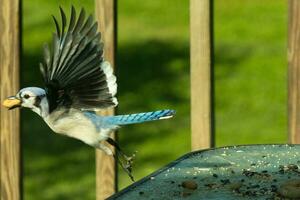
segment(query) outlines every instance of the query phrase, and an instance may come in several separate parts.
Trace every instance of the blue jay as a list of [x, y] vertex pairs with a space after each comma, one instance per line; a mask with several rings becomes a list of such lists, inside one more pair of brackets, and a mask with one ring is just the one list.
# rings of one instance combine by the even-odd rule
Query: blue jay
[[[175, 114], [174, 110], [164, 110], [126, 115], [108, 116], [101, 116], [96, 114], [95, 111], [117, 106], [118, 102], [116, 96], [117, 88], [116, 77], [114, 76], [112, 67], [103, 57], [103, 43], [101, 40], [101, 34], [97, 30], [98, 26], [91, 15], [86, 20], [84, 8], [81, 10], [77, 19], [76, 12], [72, 5], [70, 20], [68, 26], [65, 12], [60, 8], [61, 19], [62, 23], [60, 27], [57, 18], [53, 17], [57, 31], [53, 35], [52, 49], [47, 45], [44, 46], [44, 60], [40, 65], [40, 69], [45, 85], [45, 89], [34, 87], [27, 87], [20, 90], [15, 96], [11, 96], [4, 100], [3, 105], [10, 109], [21, 107], [25, 107], [40, 115], [47, 124], [54, 132], [77, 139], [91, 146], [104, 151], [107, 155], [111, 155], [115, 157], [119, 163], [132, 179], [131, 170], [132, 158], [125, 155], [121, 150], [118, 144], [110, 137], [110, 133], [117, 129], [122, 125], [140, 123], [150, 121], [170, 118]], [[115, 146], [117, 151], [122, 159], [120, 159], [114, 154], [109, 145]]]

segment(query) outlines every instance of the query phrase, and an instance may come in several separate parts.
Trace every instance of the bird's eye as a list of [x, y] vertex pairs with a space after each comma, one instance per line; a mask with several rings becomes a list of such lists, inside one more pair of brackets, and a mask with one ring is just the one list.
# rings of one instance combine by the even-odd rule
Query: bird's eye
[[28, 99], [30, 96], [31, 95], [25, 94], [23, 97], [26, 99]]

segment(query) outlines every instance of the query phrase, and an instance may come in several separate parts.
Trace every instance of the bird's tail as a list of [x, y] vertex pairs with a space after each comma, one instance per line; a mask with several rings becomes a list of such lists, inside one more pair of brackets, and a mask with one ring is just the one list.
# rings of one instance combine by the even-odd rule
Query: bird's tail
[[118, 125], [123, 125], [130, 124], [141, 123], [149, 121], [165, 119], [172, 118], [176, 111], [167, 109], [168, 110], [162, 110], [150, 112], [141, 113], [124, 115], [111, 116], [106, 118], [106, 119], [109, 124]]

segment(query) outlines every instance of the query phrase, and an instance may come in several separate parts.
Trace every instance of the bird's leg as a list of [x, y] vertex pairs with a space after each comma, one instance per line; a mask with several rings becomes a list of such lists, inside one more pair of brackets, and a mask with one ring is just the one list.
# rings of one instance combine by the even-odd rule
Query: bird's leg
[[111, 145], [115, 147], [117, 152], [117, 153], [121, 155], [125, 161], [132, 164], [133, 160], [135, 156], [135, 154], [131, 155], [133, 156], [128, 156], [123, 152], [118, 143], [111, 138], [108, 138], [106, 141]]
[[120, 159], [118, 155], [114, 154], [113, 155], [114, 157], [118, 163], [122, 168], [128, 175], [133, 182], [135, 181], [133, 176], [132, 173], [132, 166], [124, 165], [124, 164]]
[[134, 180], [131, 174], [132, 170], [132, 166], [133, 160], [135, 156], [135, 154], [134, 154], [131, 156], [130, 157], [125, 154], [120, 147], [118, 143], [111, 138], [108, 138], [106, 141], [111, 145], [115, 147], [116, 151], [116, 153], [115, 157], [118, 162], [120, 165], [127, 173], [133, 181], [135, 181]]
[[[114, 154], [112, 150], [104, 144], [102, 143], [98, 143], [95, 147], [102, 150], [103, 151], [108, 155], [111, 156], [113, 156], [118, 163], [122, 168], [128, 175], [130, 177], [133, 182], [134, 180], [134, 179], [131, 173], [132, 171], [132, 163], [128, 163], [126, 160], [126, 164], [123, 163], [125, 163], [124, 159], [122, 156], [123, 160], [121, 160], [119, 156], [118, 155], [120, 154], [120, 150], [119, 146], [115, 148], [117, 149], [116, 150], [117, 154]], [[114, 143], [115, 145], [115, 140]]]

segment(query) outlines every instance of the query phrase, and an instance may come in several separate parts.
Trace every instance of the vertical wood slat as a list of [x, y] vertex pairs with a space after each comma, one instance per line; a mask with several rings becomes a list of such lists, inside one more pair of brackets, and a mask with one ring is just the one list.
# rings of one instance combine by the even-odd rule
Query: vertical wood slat
[[[19, 0], [0, 0], [0, 74], [1, 95], [0, 97], [1, 103], [7, 96], [15, 94], [19, 88], [19, 51], [20, 43], [19, 30], [19, 15], [20, 11], [19, 6]], [[19, 144], [20, 140], [19, 135], [19, 110], [9, 111], [3, 107], [0, 108], [0, 117], [1, 123], [0, 127], [1, 131], [0, 135], [1, 139], [0, 146], [0, 164], [1, 168], [0, 172], [1, 178], [1, 188], [0, 192], [1, 200], [17, 200], [21, 198], [20, 175], [20, 148]]]
[[289, 126], [289, 142], [296, 143], [300, 144], [300, 0], [289, 0], [289, 8], [288, 37], [288, 120]]
[[[115, 28], [116, 24], [116, 0], [95, 0], [97, 21], [99, 22], [99, 27], [102, 34], [102, 39], [104, 42], [104, 58], [111, 63], [112, 66], [115, 66], [115, 56], [116, 36], [116, 32]], [[116, 192], [117, 185], [116, 182], [116, 165], [115, 161], [112, 156], [108, 156], [103, 152], [99, 150], [96, 150], [96, 199], [101, 200], [105, 199], [111, 195]], [[115, 110], [110, 109], [105, 112], [101, 112], [102, 115], [113, 115]]]
[[190, 47], [191, 77], [191, 138], [192, 150], [196, 150], [211, 147], [212, 141], [212, 126], [211, 97], [212, 92], [211, 81], [211, 45], [210, 12], [211, 4], [210, 0], [190, 0]]

